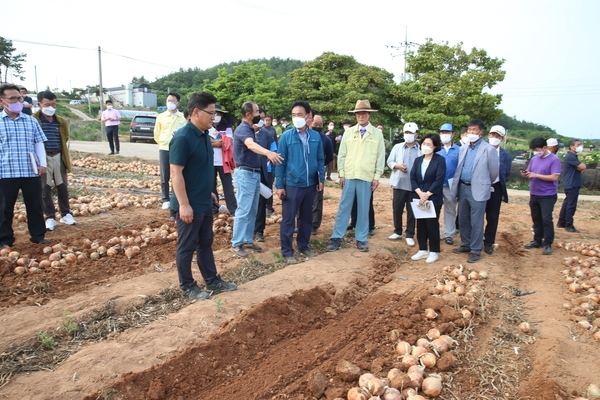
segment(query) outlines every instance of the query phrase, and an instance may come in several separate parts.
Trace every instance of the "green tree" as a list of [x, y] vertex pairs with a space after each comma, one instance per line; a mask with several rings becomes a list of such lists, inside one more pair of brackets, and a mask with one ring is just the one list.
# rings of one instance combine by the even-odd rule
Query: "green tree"
[[407, 71], [413, 78], [398, 84], [397, 99], [404, 122], [416, 122], [422, 130], [437, 131], [442, 123], [449, 122], [457, 126], [464, 126], [472, 118], [480, 118], [488, 125], [498, 120], [504, 114], [498, 107], [503, 95], [495, 95], [484, 92], [503, 80], [506, 74], [501, 68], [505, 60], [489, 57], [485, 50], [473, 48], [469, 53], [462, 49], [462, 43], [450, 47], [447, 42], [440, 44], [433, 43], [431, 38], [415, 52], [409, 52], [407, 59]]
[[351, 117], [348, 111], [354, 108], [357, 100], [369, 100], [371, 107], [380, 111], [373, 115], [373, 122], [386, 124], [397, 123], [397, 106], [395, 102], [393, 74], [377, 67], [364, 65], [356, 61], [353, 56], [340, 55], [330, 52], [325, 52], [314, 60], [307, 62], [300, 68], [289, 73], [291, 80], [288, 87], [290, 98], [294, 100], [307, 100], [316, 111], [326, 119], [341, 120]]
[[132, 79], [131, 84], [150, 84], [150, 83], [143, 75], [139, 77], [139, 78], [135, 76]]
[[233, 71], [231, 72], [224, 68], [218, 71], [218, 76], [212, 84], [205, 80], [203, 90], [211, 93], [215, 95], [220, 105], [227, 110], [233, 113], [236, 117], [240, 118], [239, 111], [242, 104], [247, 101], [254, 101], [273, 115], [279, 115], [286, 109], [281, 105], [286, 103], [281, 101], [283, 94], [283, 78], [279, 79], [267, 76], [269, 71], [266, 64], [258, 64], [251, 62], [233, 66]]
[[0, 36], [0, 79], [2, 79], [2, 65], [4, 68], [4, 81], [7, 81], [9, 69], [12, 69], [13, 76], [20, 79], [21, 81], [25, 79], [22, 75], [25, 71], [23, 69], [23, 64], [26, 58], [26, 53], [12, 54], [17, 50], [12, 45], [12, 41], [6, 39]]

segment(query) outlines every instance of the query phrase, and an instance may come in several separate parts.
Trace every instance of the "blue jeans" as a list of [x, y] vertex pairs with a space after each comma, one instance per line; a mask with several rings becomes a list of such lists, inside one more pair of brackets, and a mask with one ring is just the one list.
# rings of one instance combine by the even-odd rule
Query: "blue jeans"
[[331, 237], [332, 239], [344, 237], [350, 217], [353, 204], [356, 196], [357, 208], [357, 222], [355, 228], [355, 240], [367, 243], [369, 224], [369, 211], [371, 192], [371, 182], [355, 179], [346, 179], [345, 184], [342, 190], [342, 195], [336, 217], [333, 235]]
[[232, 241], [232, 246], [237, 247], [246, 244], [252, 243], [258, 205], [260, 189], [260, 173], [239, 169], [234, 170], [234, 184], [237, 192], [236, 194], [237, 208], [235, 212], [235, 216]]

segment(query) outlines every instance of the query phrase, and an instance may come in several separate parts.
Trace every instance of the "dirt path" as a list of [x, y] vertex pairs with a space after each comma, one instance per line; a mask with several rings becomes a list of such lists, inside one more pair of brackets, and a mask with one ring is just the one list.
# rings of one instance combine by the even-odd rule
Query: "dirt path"
[[97, 121], [93, 118], [92, 118], [83, 112], [75, 108], [69, 107], [68, 108], [81, 119], [84, 121]]

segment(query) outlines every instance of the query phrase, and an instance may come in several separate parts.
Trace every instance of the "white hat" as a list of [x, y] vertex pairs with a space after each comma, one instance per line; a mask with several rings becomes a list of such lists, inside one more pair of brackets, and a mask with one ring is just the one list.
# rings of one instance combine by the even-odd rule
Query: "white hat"
[[418, 131], [418, 127], [416, 123], [411, 122], [404, 124], [403, 132], [410, 132], [415, 133]]
[[547, 143], [547, 146], [558, 146], [558, 142], [556, 138], [552, 138], [548, 139], [546, 143]]
[[503, 137], [506, 136], [506, 131], [504, 127], [500, 125], [495, 125], [490, 129], [489, 133], [497, 133], [501, 136]]

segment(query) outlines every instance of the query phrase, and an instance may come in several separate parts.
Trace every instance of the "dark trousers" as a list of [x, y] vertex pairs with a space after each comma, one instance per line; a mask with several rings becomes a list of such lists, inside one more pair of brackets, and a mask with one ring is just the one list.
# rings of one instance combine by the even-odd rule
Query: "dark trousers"
[[266, 226], [266, 218], [267, 200], [261, 195], [259, 195], [258, 206], [254, 228], [254, 234], [259, 233], [263, 234]]
[[110, 126], [106, 126], [106, 134], [110, 149], [111, 153], [118, 152], [120, 151], [120, 148], [118, 132], [118, 125], [112, 125]]
[[406, 208], [407, 215], [406, 232], [406, 238], [413, 238], [415, 229], [415, 219], [410, 203], [412, 202], [413, 192], [401, 189], [393, 189], [393, 210], [394, 232], [399, 235], [403, 234], [402, 225], [402, 221], [404, 209]]
[[574, 222], [574, 215], [576, 211], [578, 200], [579, 193], [580, 189], [579, 187], [574, 187], [576, 188], [564, 189], [565, 197], [559, 215], [558, 226], [562, 226], [567, 227], [573, 226]]
[[531, 195], [529, 205], [533, 223], [534, 235], [534, 240], [539, 243], [542, 243], [542, 238], [544, 244], [552, 245], [554, 238], [554, 229], [552, 211], [553, 213], [554, 206], [557, 200], [557, 194], [550, 196], [541, 196]]
[[[371, 191], [369, 210], [369, 231], [374, 230], [375, 228], [375, 216], [373, 204], [373, 191]], [[350, 226], [355, 228], [357, 224], [357, 199], [355, 195], [351, 212], [351, 217]]]
[[[266, 200], [266, 209], [271, 211], [272, 212], [274, 211], [273, 204], [273, 195]], [[269, 179], [270, 185], [266, 185], [273, 191], [274, 176], [274, 171], [272, 170], [271, 172], [267, 172], [268, 176], [269, 174]]]
[[312, 228], [316, 230], [320, 228], [322, 221], [323, 211], [324, 189], [324, 187], [322, 191], [316, 191], [313, 204], [312, 211]]
[[301, 187], [286, 186], [286, 199], [282, 201], [282, 219], [280, 227], [280, 237], [282, 253], [284, 257], [291, 257], [294, 253], [292, 243], [295, 225], [295, 218], [298, 213], [298, 230], [296, 240], [299, 251], [309, 250], [308, 246], [312, 227], [312, 207], [317, 186]]
[[223, 166], [214, 166], [214, 176], [213, 193], [218, 197], [219, 195], [217, 189], [217, 174], [221, 182], [226, 203], [228, 211], [234, 216], [237, 208], [237, 201], [235, 197], [233, 185], [232, 180], [232, 174], [224, 172]]
[[0, 246], [5, 245], [12, 246], [15, 240], [12, 225], [14, 214], [14, 207], [19, 190], [22, 190], [23, 200], [26, 208], [28, 229], [31, 237], [31, 241], [36, 242], [43, 240], [46, 232], [45, 223], [43, 214], [41, 181], [40, 177], [33, 177], [29, 178], [4, 178], [0, 179]]
[[176, 251], [176, 262], [179, 280], [181, 289], [185, 291], [197, 286], [196, 281], [193, 279], [191, 266], [194, 252], [196, 252], [198, 266], [201, 274], [206, 284], [211, 284], [217, 276], [217, 271], [212, 249], [213, 237], [213, 217], [212, 208], [200, 213], [194, 212], [194, 216], [192, 221], [189, 225], [181, 220], [178, 211], [176, 214], [176, 221], [178, 236]]
[[159, 150], [159, 160], [160, 176], [161, 192], [162, 202], [169, 202], [170, 200], [169, 189], [170, 175], [169, 150]]
[[[425, 218], [416, 220], [417, 234], [417, 239], [419, 246], [419, 250], [423, 250], [437, 253], [441, 252], [440, 243], [439, 218], [442, 205], [435, 205], [436, 214], [436, 218]], [[429, 249], [427, 248], [429, 243]]]
[[479, 201], [475, 200], [472, 194], [472, 186], [460, 183], [458, 195], [458, 211], [460, 219], [460, 235], [461, 239], [460, 246], [469, 247], [472, 254], [480, 254], [483, 247], [484, 221], [485, 212], [487, 201]]
[[[46, 219], [55, 219], [55, 207], [53, 201], [51, 192], [52, 186], [45, 184], [42, 190], [42, 197], [43, 209]], [[64, 217], [66, 214], [70, 214], [70, 210], [68, 189], [67, 184], [63, 183], [57, 186], [56, 186], [58, 201], [58, 205], [60, 214]]]
[[484, 245], [492, 245], [495, 243], [502, 200], [501, 186], [500, 181], [491, 186], [495, 188], [487, 202], [485, 212], [486, 224], [484, 232]]

